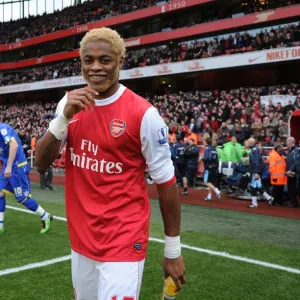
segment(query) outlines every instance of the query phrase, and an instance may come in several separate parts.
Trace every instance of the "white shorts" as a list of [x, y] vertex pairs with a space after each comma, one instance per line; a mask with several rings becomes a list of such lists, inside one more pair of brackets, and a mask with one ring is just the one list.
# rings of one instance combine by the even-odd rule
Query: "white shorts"
[[72, 251], [72, 278], [75, 296], [75, 300], [138, 300], [140, 291], [145, 260], [138, 262], [101, 262], [90, 259], [82, 255]]

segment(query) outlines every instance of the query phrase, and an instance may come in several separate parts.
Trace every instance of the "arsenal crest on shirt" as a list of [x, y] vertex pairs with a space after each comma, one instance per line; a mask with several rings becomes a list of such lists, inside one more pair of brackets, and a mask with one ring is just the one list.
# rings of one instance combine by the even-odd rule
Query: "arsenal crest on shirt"
[[110, 130], [113, 137], [118, 137], [122, 135], [125, 132], [126, 124], [124, 121], [117, 119], [113, 119], [111, 122], [110, 126]]

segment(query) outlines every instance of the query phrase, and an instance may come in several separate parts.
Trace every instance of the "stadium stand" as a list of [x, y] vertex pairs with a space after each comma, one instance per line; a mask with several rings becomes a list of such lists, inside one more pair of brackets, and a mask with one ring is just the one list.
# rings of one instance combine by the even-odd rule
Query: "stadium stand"
[[[41, 16], [30, 16], [29, 18], [3, 23], [1, 25], [0, 44], [5, 44], [17, 42], [61, 30], [63, 30], [80, 25], [89, 23], [113, 17], [153, 6], [159, 3], [170, 2], [172, 1], [150, 0], [139, 1], [117, 0], [113, 1], [97, 0], [90, 1], [86, 1], [82, 4], [65, 8], [61, 11], [57, 11], [51, 14], [44, 14]], [[246, 14], [262, 11], [271, 8], [295, 4], [299, 3], [299, 0], [288, 1], [284, 0], [280, 0], [276, 1], [276, 4], [270, 7], [267, 1], [263, 1], [250, 0], [248, 4], [243, 6], [242, 12]], [[218, 12], [205, 21], [210, 21], [217, 20]], [[197, 22], [191, 22], [189, 26], [197, 24]], [[227, 16], [230, 15], [227, 11]]]
[[[284, 144], [288, 135], [287, 121], [292, 112], [300, 108], [300, 85], [293, 84], [289, 85], [254, 88], [242, 88], [225, 91], [219, 90], [202, 92], [194, 91], [187, 93], [180, 92], [171, 94], [145, 96], [158, 110], [168, 126], [170, 133], [170, 145], [178, 134], [183, 138], [194, 139], [199, 148], [199, 154], [203, 153], [206, 138], [211, 137], [221, 147], [235, 136], [242, 146], [245, 140], [251, 137], [255, 137], [261, 147], [272, 147], [276, 143], [280, 142]], [[56, 102], [39, 102], [29, 103], [16, 104], [0, 106], [0, 122], [6, 122], [16, 129], [18, 133], [23, 128], [31, 141], [30, 156], [34, 151], [36, 141], [45, 133], [56, 109]], [[284, 107], [276, 102], [269, 105], [259, 105], [259, 97], [264, 95], [288, 95], [298, 97], [294, 104], [290, 103]], [[53, 167], [60, 173], [64, 171], [65, 165], [65, 148], [60, 157], [54, 161]], [[203, 163], [199, 162], [192, 184], [196, 186], [196, 179], [203, 176]], [[269, 150], [264, 150], [264, 155], [268, 156]]]
[[[196, 80], [191, 92], [181, 91], [173, 86], [168, 92], [153, 90], [154, 95], [148, 90], [142, 91], [142, 96], [146, 97], [160, 112], [170, 129], [170, 141], [174, 140], [175, 136], [193, 138], [202, 152], [205, 139], [209, 136], [221, 146], [236, 136], [240, 144], [253, 135], [262, 147], [271, 147], [277, 142], [285, 142], [288, 132], [288, 120], [291, 114], [300, 107], [300, 91], [299, 80], [294, 85], [290, 79], [283, 81], [276, 79], [273, 86], [263, 86], [265, 82], [255, 86], [251, 82], [245, 87], [234, 89], [221, 89], [216, 85], [203, 88]], [[196, 34], [190, 37], [183, 37], [174, 39], [168, 38], [162, 41], [139, 45], [128, 49], [123, 69], [125, 70], [163, 64], [232, 55], [269, 49], [281, 49], [300, 46], [300, 25], [298, 17], [288, 17], [264, 24], [259, 24], [263, 19], [254, 20], [244, 26], [235, 26], [222, 30], [212, 30], [208, 33]], [[16, 43], [32, 38], [101, 20], [106, 20], [110, 18], [168, 2], [160, 1], [128, 1], [124, 0], [114, 1], [102, 1], [94, 0], [50, 14], [1, 24], [0, 44]], [[112, 27], [117, 29], [125, 39], [150, 34], [154, 35], [166, 32], [174, 33], [176, 29], [191, 28], [199, 24], [212, 24], [212, 27], [227, 20], [241, 19], [248, 14], [262, 12], [271, 9], [298, 4], [300, 0], [288, 1], [283, 0], [273, 1], [247, 0], [249, 1], [238, 1], [218, 9], [216, 3], [224, 5], [225, 1], [216, 1], [211, 5], [204, 5], [200, 8], [187, 10], [184, 18], [181, 9], [175, 13], [165, 14], [163, 18], [157, 15], [152, 17], [151, 21], [157, 18], [157, 22], [140, 29], [141, 20], [135, 20], [129, 31], [121, 24]], [[44, 63], [42, 57], [52, 54], [62, 54], [78, 49], [78, 44], [84, 32], [70, 37], [36, 44], [30, 47], [25, 46], [0, 53], [0, 65], [5, 62], [17, 62], [32, 58], [41, 58], [41, 62], [37, 62], [29, 68], [15, 68], [15, 71], [3, 68], [0, 74], [0, 86], [4, 87], [14, 85], [75, 76], [81, 73], [80, 62], [78, 57], [67, 60], [58, 59], [51, 63]], [[0, 105], [0, 122], [6, 122], [18, 130], [25, 129], [27, 136], [31, 138], [32, 151], [36, 141], [44, 134], [54, 113], [57, 102], [40, 101], [32, 103], [24, 92], [21, 103], [9, 97], [2, 97], [4, 105]], [[261, 96], [272, 95], [290, 96], [294, 100], [285, 105], [277, 103], [260, 104]], [[64, 169], [65, 151], [54, 164], [55, 168]], [[62, 88], [54, 99], [58, 101], [66, 90]], [[203, 173], [203, 164], [199, 163], [198, 174]], [[273, 11], [268, 11], [265, 16], [271, 15]], [[41, 92], [39, 99], [44, 99]], [[187, 76], [182, 74], [182, 80]]]
[[[175, 134], [181, 134], [183, 138], [189, 136], [189, 129], [197, 136], [198, 144], [201, 145], [203, 140], [203, 136], [212, 135], [217, 139], [220, 145], [230, 140], [233, 135], [237, 136], [241, 144], [253, 134], [264, 145], [271, 145], [280, 139], [284, 142], [287, 131], [287, 123], [289, 115], [295, 110], [300, 108], [300, 85], [294, 84], [281, 86], [244, 88], [235, 89], [226, 91], [218, 90], [201, 92], [196, 90], [189, 93], [182, 92], [160, 95], [144, 95], [159, 111], [161, 115], [165, 120], [169, 127], [171, 132]], [[39, 138], [44, 134], [48, 127], [49, 122], [53, 118], [56, 106], [56, 102], [49, 102], [45, 103], [41, 102], [26, 102], [0, 106], [0, 122], [8, 123], [18, 130], [24, 129], [31, 138]], [[280, 104], [274, 103], [270, 105], [259, 105], [259, 97], [265, 95], [285, 95], [296, 96], [297, 101], [284, 107]]]
[[[178, 16], [168, 18], [166, 17], [154, 26], [149, 26], [149, 28], [144, 28], [139, 31], [133, 29], [127, 31], [120, 27], [115, 28], [122, 33], [122, 35], [125, 39], [135, 37], [139, 35], [146, 35], [152, 33], [174, 30], [178, 28], [189, 27], [232, 17], [237, 7], [226, 6], [221, 10], [216, 10], [215, 7], [211, 8], [207, 8], [205, 7], [196, 13], [187, 12], [186, 17], [181, 20]], [[46, 56], [46, 55], [68, 51], [78, 48], [78, 44], [82, 37], [82, 34], [78, 34], [74, 36], [65, 38], [63, 41], [53, 41], [37, 46], [32, 47], [29, 49], [24, 49], [15, 52], [11, 55], [0, 56], [0, 61], [7, 62], [26, 60], [30, 58]], [[45, 23], [40, 20], [42, 29], [39, 30], [36, 26], [30, 30], [31, 26], [30, 19], [26, 19], [29, 24], [25, 26], [18, 26], [15, 32], [6, 31], [5, 25], [10, 26], [12, 22], [7, 25], [7, 23], [2, 24], [3, 30], [1, 34], [5, 36], [16, 35], [22, 36], [22, 30], [25, 30], [27, 36], [29, 33], [29, 38], [35, 37], [34, 32], [37, 31], [45, 34], [65, 29], [69, 26], [80, 26], [82, 22], [65, 22], [63, 28], [56, 28], [56, 24], [60, 24], [62, 22], [57, 22], [52, 25], [50, 19], [50, 26], [46, 21], [53, 15], [43, 15]], [[261, 5], [255, 9], [249, 5], [244, 8], [242, 13], [245, 14], [258, 11], [262, 11], [268, 9], [268, 5]], [[14, 39], [2, 38], [2, 40], [0, 35], [0, 44], [13, 43], [21, 42], [23, 39], [18, 37]], [[103, 12], [102, 8], [97, 8], [97, 12], [92, 12], [88, 14], [92, 16], [99, 15], [98, 10]], [[59, 20], [59, 14], [65, 14], [64, 11], [56, 13], [58, 14], [55, 20]], [[277, 6], [290, 4], [288, 3], [285, 4], [278, 1]], [[100, 1], [89, 1], [91, 7], [93, 2], [98, 2]], [[76, 17], [77, 19], [82, 17], [79, 13]], [[93, 3], [94, 7], [101, 4]], [[142, 7], [148, 7], [141, 2]], [[110, 17], [113, 15], [110, 14], [105, 17]], [[66, 16], [64, 15], [62, 20], [65, 20]], [[153, 2], [147, 6], [150, 6], [154, 4]], [[259, 0], [256, 5], [260, 3]]]
[[41, 16], [34, 16], [20, 20], [3, 23], [1, 25], [0, 44], [5, 44], [17, 42], [57, 31], [100, 20], [127, 13], [156, 5], [159, 0], [130, 1], [122, 0], [109, 1], [109, 5], [104, 3], [108, 1], [94, 0], [92, 1], [85, 1], [83, 4], [69, 7], [51, 14], [44, 14]]
[[[204, 40], [195, 40], [184, 42], [177, 42], [171, 44], [133, 51], [128, 51], [123, 69], [127, 69], [174, 62], [213, 57], [224, 55], [230, 55], [266, 49], [291, 47], [300, 44], [300, 23], [294, 23], [281, 26], [275, 26], [267, 30], [254, 30], [254, 34], [249, 31], [232, 34], [224, 35], [220, 37], [208, 38]], [[80, 60], [76, 59], [56, 63], [35, 68], [25, 69], [21, 71], [4, 73], [0, 81], [1, 86], [45, 80], [67, 77], [78, 75], [81, 73], [80, 64]]]

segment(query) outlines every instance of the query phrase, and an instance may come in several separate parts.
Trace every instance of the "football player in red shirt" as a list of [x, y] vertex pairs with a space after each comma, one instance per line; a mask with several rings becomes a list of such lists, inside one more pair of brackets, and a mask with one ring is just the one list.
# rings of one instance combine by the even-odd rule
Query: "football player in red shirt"
[[150, 203], [148, 198], [144, 174], [146, 166], [157, 186], [165, 231], [165, 246], [163, 262], [164, 277], [171, 276], [179, 290], [184, 282], [185, 266], [181, 255], [180, 236], [180, 227], [181, 217], [180, 202], [168, 142], [168, 128], [154, 107], [148, 102], [118, 82], [120, 70], [123, 65], [125, 54], [124, 41], [116, 31], [106, 28], [90, 30], [81, 41], [80, 54], [83, 76], [87, 83], [87, 87], [71, 91], [60, 101], [57, 107], [56, 117], [51, 123], [47, 132], [36, 145], [36, 166], [42, 170], [48, 168], [58, 155], [61, 147], [66, 141], [66, 209], [72, 253], [72, 278], [77, 300], [138, 300], [140, 290], [149, 234]]

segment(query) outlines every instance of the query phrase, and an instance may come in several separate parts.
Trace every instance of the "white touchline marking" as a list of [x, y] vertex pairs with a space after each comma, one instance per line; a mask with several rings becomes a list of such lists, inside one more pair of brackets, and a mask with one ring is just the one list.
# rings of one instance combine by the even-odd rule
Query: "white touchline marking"
[[[12, 206], [6, 205], [6, 209], [7, 208], [14, 210], [23, 212], [36, 215], [35, 213], [29, 210], [16, 207]], [[66, 222], [67, 220], [67, 219], [63, 217], [59, 217], [55, 216], [53, 218], [57, 220], [63, 221]]]
[[60, 257], [53, 259], [44, 261], [30, 264], [19, 267], [6, 269], [4, 270], [0, 270], [0, 276], [2, 276], [20, 272], [32, 269], [39, 268], [51, 265], [62, 262], [67, 261], [71, 259], [71, 255], [69, 255], [67, 256]]
[[[192, 251], [200, 252], [208, 254], [226, 258], [238, 261], [240, 261], [270, 268], [285, 271], [291, 273], [300, 274], [300, 269], [293, 268], [280, 265], [266, 262], [248, 258], [230, 254], [225, 252], [221, 252], [208, 249], [195, 247], [184, 244], [180, 244], [183, 249], [193, 250]], [[7, 208], [27, 213], [34, 214], [34, 213], [28, 210], [19, 208], [12, 206], [6, 206]], [[150, 237], [149, 240], [155, 242], [163, 244], [165, 243], [164, 240]], [[60, 217], [56, 217], [55, 215], [54, 219], [60, 220], [66, 222], [67, 220], [66, 218]], [[0, 274], [1, 276], [1, 272], [0, 270]]]
[[[230, 253], [216, 251], [202, 248], [195, 247], [183, 244], [181, 244], [182, 248], [204, 253], [212, 255], [218, 256], [235, 260], [249, 263], [266, 267], [284, 271], [297, 274], [300, 274], [300, 269], [292, 268], [266, 262], [247, 258], [245, 257], [238, 256], [229, 254]], [[164, 243], [164, 241], [160, 239], [152, 238], [149, 240], [154, 241], [160, 243]]]

